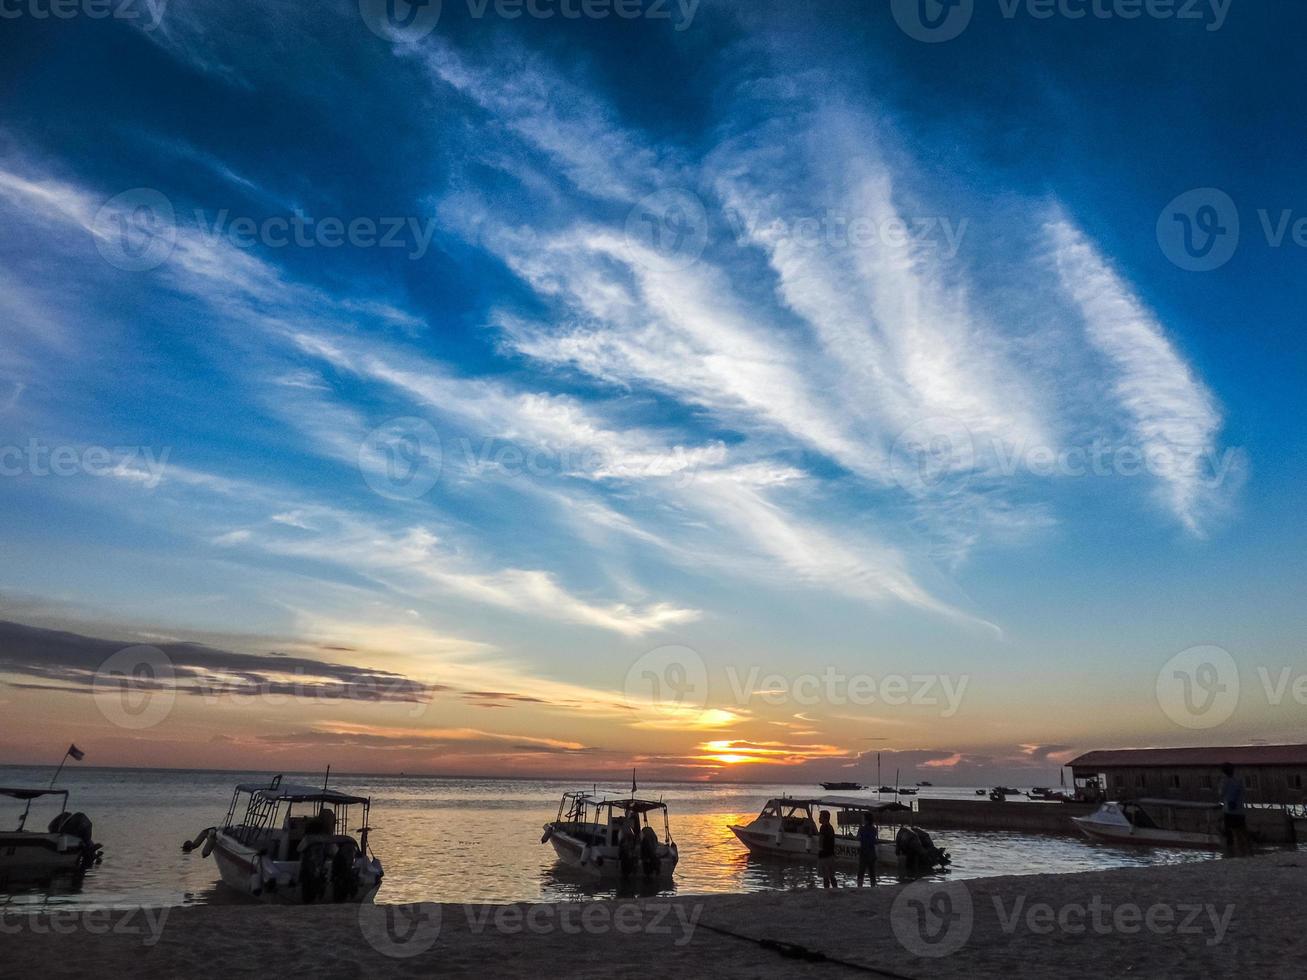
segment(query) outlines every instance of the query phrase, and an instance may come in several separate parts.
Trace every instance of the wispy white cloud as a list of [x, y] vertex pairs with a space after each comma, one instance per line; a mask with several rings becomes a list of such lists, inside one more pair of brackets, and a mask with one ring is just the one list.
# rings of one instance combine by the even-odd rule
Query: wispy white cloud
[[1112, 366], [1106, 384], [1126, 415], [1134, 441], [1150, 461], [1149, 469], [1160, 481], [1159, 494], [1162, 501], [1191, 533], [1201, 535], [1213, 511], [1223, 505], [1233, 487], [1228, 483], [1218, 487], [1207, 477], [1217, 453], [1222, 420], [1215, 398], [1176, 349], [1160, 322], [1095, 245], [1069, 219], [1059, 218], [1049, 224], [1048, 233], [1063, 288], [1081, 311], [1089, 341]]

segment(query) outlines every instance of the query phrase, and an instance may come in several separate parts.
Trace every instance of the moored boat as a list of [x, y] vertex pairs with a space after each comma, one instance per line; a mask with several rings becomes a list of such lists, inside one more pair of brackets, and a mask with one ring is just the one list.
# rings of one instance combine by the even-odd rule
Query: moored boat
[[[79, 873], [100, 862], [103, 848], [92, 840], [92, 823], [84, 813], [69, 813], [67, 789], [0, 788], [0, 796], [20, 802], [22, 807], [15, 830], [0, 831], [0, 879], [39, 879], [67, 872]], [[48, 823], [45, 831], [26, 829], [34, 801], [58, 798], [57, 815]]]
[[1192, 847], [1204, 849], [1222, 849], [1223, 837], [1219, 827], [1220, 804], [1154, 799], [1141, 800], [1104, 803], [1096, 812], [1083, 817], [1073, 817], [1072, 822], [1089, 838], [1106, 843], [1169, 847]]
[[855, 782], [843, 782], [833, 781], [831, 782], [820, 782], [821, 787], [828, 791], [858, 791], [865, 788], [862, 784]]
[[[560, 862], [587, 874], [604, 877], [629, 877], [656, 880], [672, 877], [679, 859], [678, 847], [671, 836], [668, 809], [663, 802], [629, 797], [603, 798], [582, 792], [563, 793], [556, 819], [545, 825], [541, 842], [551, 844]], [[623, 862], [624, 836], [629, 829], [635, 840], [625, 846], [626, 858]], [[661, 836], [655, 825], [660, 814], [662, 825]]]
[[951, 862], [951, 857], [922, 830], [908, 825], [912, 809], [901, 803], [838, 797], [804, 798], [779, 797], [768, 800], [759, 815], [747, 824], [730, 826], [731, 831], [753, 854], [769, 857], [816, 861], [818, 849], [818, 815], [822, 809], [831, 810], [836, 829], [835, 856], [837, 863], [857, 865], [860, 851], [857, 833], [869, 813], [878, 829], [877, 855], [880, 868], [895, 868], [900, 873], [923, 873], [946, 868]]
[[[214, 856], [224, 885], [265, 902], [304, 904], [335, 902], [370, 903], [380, 886], [383, 875], [382, 865], [368, 850], [370, 799], [323, 788], [283, 783], [280, 774], [267, 784], [238, 784], [222, 826], [209, 828], [182, 847], [188, 851], [202, 844], [202, 857]], [[348, 831], [352, 807], [362, 808], [357, 840]], [[243, 798], [245, 806], [238, 819], [238, 810]], [[296, 807], [306, 807], [308, 812], [295, 812]]]

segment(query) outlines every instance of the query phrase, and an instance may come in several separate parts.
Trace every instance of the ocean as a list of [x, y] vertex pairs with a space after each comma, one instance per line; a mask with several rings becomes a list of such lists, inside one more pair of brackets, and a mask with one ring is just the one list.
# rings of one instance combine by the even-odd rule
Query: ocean
[[[615, 891], [557, 867], [551, 846], [540, 843], [544, 824], [555, 817], [563, 791], [581, 789], [626, 793], [631, 784], [524, 779], [482, 779], [332, 774], [331, 787], [373, 798], [370, 845], [386, 870], [377, 902], [495, 903], [553, 901], [614, 895]], [[224, 818], [236, 782], [267, 780], [267, 773], [120, 769], [67, 767], [58, 784], [71, 792], [70, 809], [87, 813], [94, 822], [94, 837], [104, 848], [104, 862], [78, 880], [56, 882], [39, 888], [0, 884], [0, 908], [114, 908], [211, 904], [247, 900], [220, 886], [214, 861], [182, 852], [181, 844]], [[734, 893], [812, 887], [816, 873], [808, 865], [752, 859], [729, 830], [729, 824], [751, 820], [769, 797], [821, 795], [814, 785], [641, 782], [639, 795], [663, 799], [669, 804], [672, 832], [681, 852], [675, 880], [662, 894]], [[1112, 847], [1068, 837], [940, 830], [932, 836], [954, 856], [950, 879], [1021, 873], [1058, 873], [1207, 859], [1207, 853]], [[0, 767], [0, 786], [44, 786], [52, 773], [50, 768]], [[921, 796], [975, 799], [973, 788], [922, 788]], [[0, 827], [16, 827], [20, 803], [0, 798]], [[286, 773], [285, 781], [321, 785], [322, 773]], [[43, 828], [52, 815], [35, 805], [28, 829]]]

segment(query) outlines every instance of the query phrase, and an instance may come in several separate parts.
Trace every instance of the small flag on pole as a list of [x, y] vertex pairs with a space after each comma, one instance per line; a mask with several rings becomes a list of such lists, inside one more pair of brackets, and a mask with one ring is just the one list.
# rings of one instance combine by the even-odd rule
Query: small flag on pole
[[76, 761], [82, 761], [84, 757], [84, 752], [77, 748], [76, 744], [71, 744], [66, 754]]

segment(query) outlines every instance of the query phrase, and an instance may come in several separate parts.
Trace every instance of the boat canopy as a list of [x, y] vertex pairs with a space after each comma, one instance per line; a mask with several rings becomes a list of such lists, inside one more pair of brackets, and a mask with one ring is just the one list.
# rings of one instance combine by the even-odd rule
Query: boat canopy
[[8, 797], [19, 800], [28, 801], [47, 796], [68, 796], [68, 791], [60, 789], [48, 789], [10, 788], [0, 787], [0, 796]]
[[893, 800], [889, 801], [870, 800], [846, 797], [828, 796], [814, 801], [819, 805], [849, 810], [862, 810], [875, 812], [912, 810], [910, 806]]
[[274, 782], [274, 784], [238, 784], [237, 791], [248, 793], [262, 800], [297, 803], [314, 802], [341, 805], [348, 805], [369, 803], [369, 799], [312, 786]]
[[634, 798], [618, 799], [602, 799], [596, 800], [586, 796], [587, 801], [596, 806], [603, 807], [609, 807], [623, 810], [627, 812], [644, 813], [657, 810], [663, 810], [667, 807], [663, 802], [644, 800]]
[[815, 807], [822, 807], [874, 812], [893, 812], [910, 811], [911, 807], [896, 801], [885, 801], [834, 796], [816, 797], [787, 797], [769, 799], [768, 805]]

